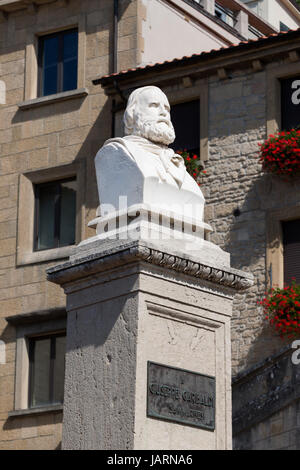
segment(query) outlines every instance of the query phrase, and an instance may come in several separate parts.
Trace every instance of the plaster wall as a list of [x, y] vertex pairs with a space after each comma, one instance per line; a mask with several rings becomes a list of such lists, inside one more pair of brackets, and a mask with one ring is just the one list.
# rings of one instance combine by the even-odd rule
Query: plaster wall
[[280, 31], [280, 22], [284, 23], [288, 27], [291, 29], [297, 29], [300, 24], [300, 12], [298, 12], [298, 19], [293, 15], [284, 4], [284, 2], [277, 0], [264, 0], [267, 1], [267, 15], [266, 20]]
[[144, 16], [141, 25], [141, 33], [143, 40], [141, 51], [141, 61], [140, 65], [145, 65], [149, 63], [154, 63], [185, 56], [206, 51], [236, 42], [237, 38], [200, 12], [190, 7], [193, 13], [193, 16], [187, 12], [189, 11], [187, 4], [181, 3], [186, 12], [178, 10], [172, 6], [166, 0], [141, 0], [144, 7]]

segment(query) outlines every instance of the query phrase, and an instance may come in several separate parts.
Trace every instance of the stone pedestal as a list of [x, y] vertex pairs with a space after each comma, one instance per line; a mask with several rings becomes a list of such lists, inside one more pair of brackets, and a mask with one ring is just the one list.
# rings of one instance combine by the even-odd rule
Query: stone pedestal
[[231, 449], [231, 357], [230, 324], [234, 292], [251, 286], [253, 282], [251, 274], [241, 272], [222, 265], [203, 263], [199, 255], [187, 255], [172, 248], [172, 242], [167, 249], [148, 241], [135, 240], [125, 241], [95, 241], [78, 249], [68, 262], [48, 270], [48, 279], [62, 286], [66, 292], [68, 317], [63, 434], [63, 449]]

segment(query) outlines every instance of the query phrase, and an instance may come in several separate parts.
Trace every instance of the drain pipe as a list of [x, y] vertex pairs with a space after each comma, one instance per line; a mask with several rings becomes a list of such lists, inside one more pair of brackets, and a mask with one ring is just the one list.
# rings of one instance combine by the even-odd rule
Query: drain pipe
[[[117, 73], [118, 71], [118, 28], [119, 6], [119, 0], [114, 0], [114, 10], [113, 31], [113, 73]], [[112, 108], [111, 113], [112, 117], [111, 132], [111, 137], [115, 137], [115, 123], [116, 105], [116, 101], [114, 98], [112, 101]]]
[[118, 26], [119, 6], [119, 0], [114, 0], [114, 11], [113, 32], [113, 73], [117, 73], [118, 69]]

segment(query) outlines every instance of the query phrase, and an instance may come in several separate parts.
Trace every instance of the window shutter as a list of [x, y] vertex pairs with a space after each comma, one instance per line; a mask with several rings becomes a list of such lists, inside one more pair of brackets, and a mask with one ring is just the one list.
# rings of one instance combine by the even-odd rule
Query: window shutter
[[284, 280], [285, 284], [290, 284], [292, 279], [292, 278], [296, 278], [296, 282], [300, 285], [300, 219], [288, 221], [282, 223], [283, 235], [284, 257]]

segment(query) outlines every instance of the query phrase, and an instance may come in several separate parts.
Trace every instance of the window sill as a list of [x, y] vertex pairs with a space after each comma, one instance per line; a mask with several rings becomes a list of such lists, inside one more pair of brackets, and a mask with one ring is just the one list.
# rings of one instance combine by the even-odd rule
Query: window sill
[[26, 409], [19, 410], [15, 410], [8, 413], [8, 417], [10, 418], [15, 417], [33, 415], [37, 415], [56, 412], [62, 412], [63, 410], [63, 406], [64, 405], [61, 404], [57, 405], [52, 405]]
[[49, 104], [60, 102], [72, 99], [84, 97], [88, 95], [88, 88], [79, 88], [81, 89], [70, 90], [72, 91], [63, 92], [55, 94], [24, 101], [18, 104], [19, 109], [24, 110], [42, 106]]
[[71, 245], [73, 246], [68, 246], [64, 247], [41, 251], [26, 253], [18, 254], [17, 263], [18, 266], [38, 263], [67, 258], [72, 254], [74, 249], [76, 245]]

